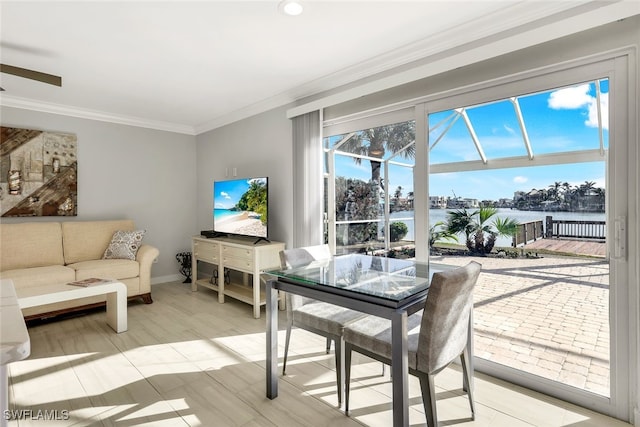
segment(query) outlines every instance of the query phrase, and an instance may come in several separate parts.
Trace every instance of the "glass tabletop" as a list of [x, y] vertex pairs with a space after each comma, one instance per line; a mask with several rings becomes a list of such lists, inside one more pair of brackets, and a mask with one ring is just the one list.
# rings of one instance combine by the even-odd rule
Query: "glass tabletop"
[[304, 266], [283, 270], [273, 270], [264, 272], [282, 279], [286, 279], [308, 286], [318, 286], [329, 292], [334, 289], [400, 302], [428, 290], [432, 273], [444, 270], [448, 266], [424, 263], [413, 260], [387, 258], [358, 254], [350, 254], [336, 257], [326, 260], [314, 261]]

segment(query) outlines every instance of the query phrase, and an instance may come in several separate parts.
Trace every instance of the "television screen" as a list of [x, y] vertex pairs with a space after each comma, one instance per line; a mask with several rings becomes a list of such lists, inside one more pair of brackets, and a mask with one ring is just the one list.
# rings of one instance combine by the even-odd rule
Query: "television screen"
[[214, 182], [213, 196], [214, 206], [213, 216], [214, 220], [214, 232], [263, 238], [267, 239], [268, 229], [268, 177], [259, 178], [248, 178]]

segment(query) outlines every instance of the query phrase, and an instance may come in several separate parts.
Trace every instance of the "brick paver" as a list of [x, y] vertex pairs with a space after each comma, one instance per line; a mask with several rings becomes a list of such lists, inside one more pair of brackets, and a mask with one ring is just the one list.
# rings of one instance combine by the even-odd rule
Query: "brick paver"
[[475, 355], [505, 365], [606, 396], [609, 396], [609, 262], [602, 259], [545, 256], [537, 259], [522, 259], [444, 256], [433, 257], [432, 261], [455, 265], [464, 265], [472, 259], [482, 264], [482, 271], [474, 292]]

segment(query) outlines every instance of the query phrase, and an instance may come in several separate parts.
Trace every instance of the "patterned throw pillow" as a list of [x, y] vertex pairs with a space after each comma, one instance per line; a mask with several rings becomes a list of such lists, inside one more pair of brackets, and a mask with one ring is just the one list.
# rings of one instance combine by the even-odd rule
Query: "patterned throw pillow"
[[104, 254], [102, 259], [126, 259], [135, 260], [137, 252], [142, 242], [142, 240], [146, 230], [126, 231], [119, 230], [114, 233], [111, 241]]

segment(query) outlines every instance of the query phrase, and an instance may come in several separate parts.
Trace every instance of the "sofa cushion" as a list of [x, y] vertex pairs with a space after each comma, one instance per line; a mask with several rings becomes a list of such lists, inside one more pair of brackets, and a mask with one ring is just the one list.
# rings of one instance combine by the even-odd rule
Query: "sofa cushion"
[[60, 223], [54, 222], [33, 222], [31, 223], [0, 224], [0, 271], [11, 270], [26, 268], [59, 265], [64, 265], [62, 242], [62, 233]]
[[146, 230], [127, 231], [119, 230], [114, 233], [114, 234], [110, 243], [104, 253], [103, 259], [124, 259], [135, 260], [137, 252], [141, 245]]
[[71, 264], [83, 261], [96, 260], [100, 260], [112, 239], [113, 234], [118, 230], [134, 230], [134, 223], [130, 220], [116, 220], [112, 221], [96, 221], [62, 222], [62, 233], [64, 245], [64, 264]]
[[131, 260], [117, 259], [110, 259], [108, 260], [96, 260], [84, 261], [68, 265], [68, 267], [75, 269], [75, 280], [81, 280], [94, 277], [114, 279], [118, 280], [123, 279], [138, 277], [139, 273], [139, 263]]
[[14, 283], [15, 289], [59, 283], [67, 283], [76, 279], [76, 273], [74, 269], [60, 265], [54, 266], [37, 267], [22, 269], [8, 270], [2, 271], [1, 275], [2, 279], [11, 279]]

